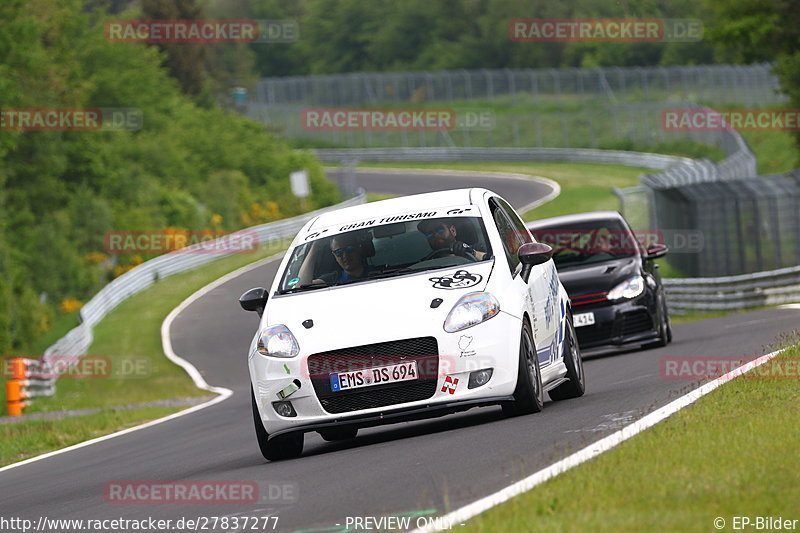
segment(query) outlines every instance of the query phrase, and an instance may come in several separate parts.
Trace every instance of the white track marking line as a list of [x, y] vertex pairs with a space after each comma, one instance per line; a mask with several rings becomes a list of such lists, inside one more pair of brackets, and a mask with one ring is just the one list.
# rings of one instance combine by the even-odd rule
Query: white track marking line
[[[443, 516], [441, 524], [460, 524], [514, 497], [530, 490], [540, 484], [613, 448], [644, 430], [653, 426], [717, 388], [722, 384], [767, 362], [785, 350], [785, 348], [762, 356], [741, 366], [722, 376], [694, 390], [612, 434], [549, 466], [501, 490]], [[433, 525], [416, 529], [412, 533], [424, 533], [444, 530]]]
[[786, 309], [800, 309], [800, 303], [796, 303], [794, 304], [787, 304], [779, 306], [779, 308]]
[[231, 272], [203, 287], [187, 298], [166, 317], [161, 326], [161, 333], [163, 349], [168, 359], [185, 370], [198, 388], [218, 394], [216, 398], [176, 413], [139, 425], [60, 449], [49, 452], [15, 463], [0, 468], [1, 472], [22, 466], [117, 437], [185, 416], [219, 403], [231, 397], [233, 393], [230, 389], [210, 386], [195, 367], [189, 362], [175, 354], [169, 335], [169, 329], [172, 323], [179, 313], [192, 303], [215, 288], [236, 277], [249, 271], [281, 258], [284, 252], [274, 255], [250, 264]]

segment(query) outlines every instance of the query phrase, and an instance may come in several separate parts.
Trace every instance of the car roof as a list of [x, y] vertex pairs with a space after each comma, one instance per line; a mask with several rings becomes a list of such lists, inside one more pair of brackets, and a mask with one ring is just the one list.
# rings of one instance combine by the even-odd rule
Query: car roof
[[622, 215], [616, 211], [594, 211], [541, 219], [526, 223], [526, 228], [533, 229], [547, 227], [556, 227], [560, 225], [569, 225], [577, 223], [594, 221], [598, 220], [615, 219], [623, 219]]
[[475, 203], [474, 199], [481, 197], [488, 190], [481, 188], [464, 188], [405, 196], [363, 204], [322, 214], [316, 218], [309, 228], [320, 228], [327, 227], [357, 220], [362, 220], [375, 217], [416, 211], [420, 212], [450, 206], [461, 206]]

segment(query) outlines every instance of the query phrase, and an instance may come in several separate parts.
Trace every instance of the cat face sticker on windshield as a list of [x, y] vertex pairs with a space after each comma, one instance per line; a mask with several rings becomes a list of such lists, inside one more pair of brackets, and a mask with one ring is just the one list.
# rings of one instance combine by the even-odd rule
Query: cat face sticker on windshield
[[429, 280], [433, 282], [433, 288], [440, 289], [462, 289], [472, 287], [478, 284], [482, 280], [482, 276], [479, 274], [474, 274], [464, 270], [459, 270], [450, 276], [446, 276], [429, 278]]

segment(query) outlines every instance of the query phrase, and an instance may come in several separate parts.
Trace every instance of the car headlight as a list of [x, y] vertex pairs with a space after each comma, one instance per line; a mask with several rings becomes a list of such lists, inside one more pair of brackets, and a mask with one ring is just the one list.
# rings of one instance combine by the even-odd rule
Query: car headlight
[[639, 275], [634, 275], [613, 288], [606, 296], [608, 300], [631, 299], [640, 295], [644, 290], [645, 285], [644, 278]]
[[259, 335], [257, 346], [257, 351], [261, 354], [267, 356], [289, 358], [297, 356], [299, 352], [299, 346], [296, 339], [289, 329], [284, 325], [277, 325], [262, 329]]
[[500, 310], [499, 304], [494, 296], [489, 293], [483, 292], [476, 292], [467, 294], [460, 298], [449, 313], [444, 323], [444, 331], [451, 333], [466, 329], [489, 319], [498, 314]]

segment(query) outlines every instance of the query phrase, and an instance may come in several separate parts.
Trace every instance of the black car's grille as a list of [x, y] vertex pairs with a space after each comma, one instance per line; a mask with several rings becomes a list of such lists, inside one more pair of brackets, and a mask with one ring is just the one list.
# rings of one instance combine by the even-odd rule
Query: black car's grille
[[653, 324], [649, 314], [645, 311], [630, 312], [623, 315], [622, 333], [624, 336], [647, 332], [653, 330]]
[[576, 331], [579, 345], [587, 345], [610, 340], [613, 334], [613, 322], [598, 324], [580, 327], [575, 330]]
[[[309, 375], [318, 398], [324, 409], [330, 413], [343, 413], [398, 404], [430, 398], [435, 393], [438, 377], [438, 343], [434, 337], [422, 337], [353, 347], [314, 354], [308, 357]], [[418, 379], [335, 392], [331, 390], [329, 374], [396, 364], [410, 360], [417, 361]]]

